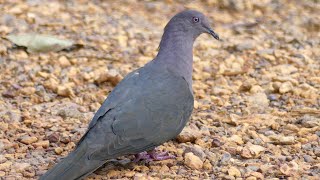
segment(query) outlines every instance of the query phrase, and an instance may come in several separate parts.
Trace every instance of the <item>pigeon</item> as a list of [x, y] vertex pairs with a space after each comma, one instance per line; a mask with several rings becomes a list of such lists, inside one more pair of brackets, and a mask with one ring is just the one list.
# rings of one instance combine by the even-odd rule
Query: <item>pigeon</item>
[[155, 152], [156, 147], [174, 138], [182, 131], [189, 119], [193, 110], [194, 102], [192, 87], [193, 55], [193, 43], [200, 34], [205, 33], [212, 35], [215, 39], [219, 40], [219, 36], [213, 31], [208, 20], [205, 15], [200, 12], [193, 10], [185, 10], [175, 15], [164, 28], [164, 33], [161, 40], [157, 56], [142, 67], [128, 74], [113, 90], [108, 96], [94, 116], [88, 127], [86, 132], [79, 141], [73, 152], [45, 173], [40, 179], [43, 180], [55, 180], [59, 179], [64, 180], [83, 179], [100, 167], [109, 160], [126, 155], [136, 154], [136, 158], [135, 162], [141, 159], [163, 160], [175, 157], [165, 152], [159, 153]]

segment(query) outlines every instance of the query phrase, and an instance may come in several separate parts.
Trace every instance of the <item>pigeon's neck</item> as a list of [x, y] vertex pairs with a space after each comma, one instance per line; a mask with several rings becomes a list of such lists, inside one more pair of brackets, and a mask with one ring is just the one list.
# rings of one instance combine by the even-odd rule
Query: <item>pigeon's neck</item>
[[190, 35], [188, 31], [183, 31], [178, 29], [170, 28], [171, 29], [166, 28], [161, 40], [158, 54], [155, 60], [157, 62], [168, 67], [172, 71], [184, 77], [188, 82], [190, 86], [192, 85], [193, 57], [193, 50], [194, 36]]

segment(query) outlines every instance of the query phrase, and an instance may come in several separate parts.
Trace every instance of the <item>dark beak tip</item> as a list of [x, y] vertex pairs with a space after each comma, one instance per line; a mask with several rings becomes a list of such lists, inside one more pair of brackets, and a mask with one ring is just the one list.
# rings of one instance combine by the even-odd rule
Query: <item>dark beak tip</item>
[[213, 36], [215, 39], [220, 41], [221, 40], [218, 34], [217, 34], [212, 30], [210, 28], [209, 33], [209, 34]]

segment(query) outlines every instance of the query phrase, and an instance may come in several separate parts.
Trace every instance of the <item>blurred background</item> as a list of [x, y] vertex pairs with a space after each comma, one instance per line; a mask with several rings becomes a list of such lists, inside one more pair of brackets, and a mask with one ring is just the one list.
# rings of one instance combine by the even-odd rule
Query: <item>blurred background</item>
[[[100, 179], [112, 178], [127, 179], [158, 179], [207, 178], [234, 179], [242, 177], [247, 179], [282, 178], [290, 177], [311, 179], [320, 175], [320, 150], [319, 146], [320, 126], [320, 2], [316, 0], [257, 0], [247, 1], [243, 0], [155, 1], [124, 0], [102, 1], [80, 1], [0, 0], [0, 178], [11, 179], [20, 178], [35, 179], [71, 150], [84, 132], [93, 115], [108, 94], [126, 74], [152, 60], [156, 54], [164, 27], [171, 17], [182, 10], [191, 9], [199, 10], [209, 17], [213, 28], [223, 41], [217, 41], [208, 35], [201, 35], [194, 44], [194, 82], [193, 87], [196, 101], [195, 108], [191, 121], [177, 140], [169, 142], [158, 148], [177, 156], [177, 160], [169, 160], [147, 164], [128, 164], [129, 157], [124, 157], [120, 164], [113, 164], [105, 166], [90, 177]], [[34, 38], [15, 36], [26, 33], [36, 35], [48, 35], [67, 42], [72, 42], [72, 46], [53, 51], [40, 52], [32, 49], [31, 42]], [[196, 156], [191, 159], [185, 157], [185, 152], [191, 152]]]

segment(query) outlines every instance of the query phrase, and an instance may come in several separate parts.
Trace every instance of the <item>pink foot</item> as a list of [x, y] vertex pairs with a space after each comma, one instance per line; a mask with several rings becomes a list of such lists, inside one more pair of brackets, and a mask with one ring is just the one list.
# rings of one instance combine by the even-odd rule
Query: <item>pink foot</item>
[[145, 151], [140, 153], [139, 153], [135, 155], [135, 159], [132, 161], [135, 163], [141, 160], [148, 159], [150, 159], [150, 155], [146, 152]]
[[149, 151], [148, 154], [149, 154], [151, 158], [150, 160], [153, 161], [151, 160], [159, 161], [164, 160], [177, 158], [173, 155], [169, 155], [168, 152], [155, 153], [157, 152], [154, 150], [151, 151]]
[[159, 161], [164, 160], [177, 158], [175, 156], [167, 154], [169, 153], [167, 152], [156, 153], [156, 151], [154, 150], [146, 152], [144, 152], [138, 153], [140, 154], [135, 155], [135, 159], [132, 161], [136, 163], [137, 162], [141, 160], [146, 160], [148, 162], [155, 161]]

